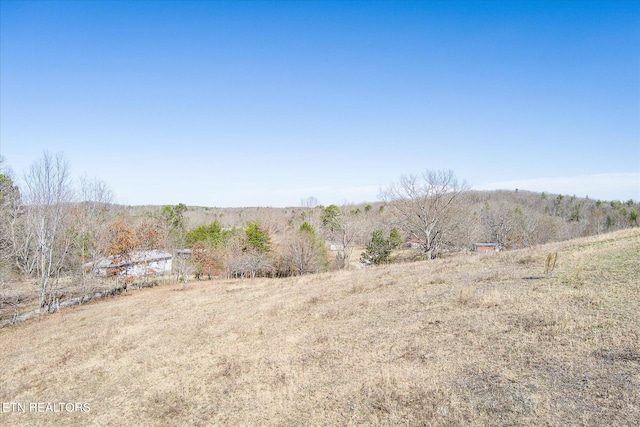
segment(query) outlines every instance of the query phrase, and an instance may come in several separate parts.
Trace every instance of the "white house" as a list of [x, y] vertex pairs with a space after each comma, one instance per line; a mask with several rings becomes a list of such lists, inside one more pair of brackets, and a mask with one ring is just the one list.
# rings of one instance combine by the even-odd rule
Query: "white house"
[[127, 276], [132, 277], [154, 276], [158, 275], [171, 274], [172, 268], [172, 260], [173, 256], [169, 253], [158, 250], [150, 250], [118, 255], [112, 255], [107, 258], [94, 263], [88, 263], [83, 266], [86, 268], [93, 269], [93, 273], [97, 276], [112, 276], [117, 275], [123, 277]]

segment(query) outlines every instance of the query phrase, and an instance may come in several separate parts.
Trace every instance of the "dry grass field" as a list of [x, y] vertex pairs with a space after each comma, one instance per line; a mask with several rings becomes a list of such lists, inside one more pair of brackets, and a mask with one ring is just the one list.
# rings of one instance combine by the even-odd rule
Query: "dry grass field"
[[[192, 283], [182, 292], [176, 284], [147, 289], [77, 307], [0, 330], [0, 402], [4, 402], [0, 419], [1, 425], [180, 425], [199, 426], [222, 425], [372, 425], [449, 426], [542, 425], [635, 426], [640, 424], [640, 228], [605, 235], [498, 254], [469, 254], [438, 260], [284, 279], [230, 280]], [[88, 411], [61, 412], [29, 411], [31, 403], [77, 402], [87, 404]], [[558, 251], [556, 269], [545, 275], [545, 258]], [[25, 412], [10, 409], [11, 402], [27, 404]]]

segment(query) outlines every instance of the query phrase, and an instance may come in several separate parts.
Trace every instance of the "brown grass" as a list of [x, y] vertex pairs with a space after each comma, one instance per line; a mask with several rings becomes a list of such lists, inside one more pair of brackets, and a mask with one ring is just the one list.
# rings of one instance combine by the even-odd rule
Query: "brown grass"
[[[0, 284], [0, 322], [10, 320], [15, 316], [20, 315], [39, 309], [39, 291], [33, 279], [23, 279], [14, 281], [10, 284]], [[58, 283], [52, 284], [51, 295], [61, 302], [67, 300], [78, 297], [89, 296], [101, 291], [112, 290], [122, 287], [123, 283], [118, 281], [115, 277], [102, 278], [96, 277], [88, 278], [83, 285], [79, 277], [67, 277], [61, 279]], [[129, 284], [129, 288], [152, 287], [159, 284], [175, 283], [175, 276], [171, 275], [147, 277], [139, 283]]]
[[[640, 418], [640, 228], [601, 236], [499, 254], [473, 254], [446, 259], [284, 279], [229, 280], [189, 284], [186, 292], [176, 292], [171, 284], [73, 308], [1, 330], [0, 402], [89, 402], [90, 412], [58, 413], [0, 413], [0, 425], [411, 425], [440, 426], [473, 425], [637, 425]], [[555, 270], [544, 276], [547, 253], [559, 253]]]

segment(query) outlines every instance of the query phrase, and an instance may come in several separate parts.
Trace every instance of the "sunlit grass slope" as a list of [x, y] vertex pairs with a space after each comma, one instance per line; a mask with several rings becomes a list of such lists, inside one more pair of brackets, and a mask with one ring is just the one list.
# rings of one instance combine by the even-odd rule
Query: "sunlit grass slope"
[[[640, 420], [640, 228], [610, 234], [499, 254], [468, 254], [439, 260], [285, 279], [232, 280], [191, 283], [185, 292], [178, 286], [163, 286], [64, 310], [56, 314], [0, 330], [0, 402], [88, 402], [90, 412], [0, 412], [0, 424], [9, 425], [402, 425], [594, 425], [637, 425]], [[551, 273], [544, 275], [546, 255], [558, 252], [558, 263]]]

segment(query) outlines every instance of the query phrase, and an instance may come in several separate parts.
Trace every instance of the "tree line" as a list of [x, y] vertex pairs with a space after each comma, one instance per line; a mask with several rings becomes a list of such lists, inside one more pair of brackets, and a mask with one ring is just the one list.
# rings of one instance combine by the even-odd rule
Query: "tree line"
[[[107, 257], [123, 262], [138, 251], [163, 250], [174, 254], [173, 266], [176, 277], [184, 282], [190, 277], [253, 278], [257, 276], [285, 277], [346, 268], [356, 263], [363, 266], [415, 259], [430, 259], [470, 248], [475, 242], [492, 242], [507, 250], [551, 241], [596, 234], [639, 225], [638, 204], [632, 200], [608, 202], [570, 196], [522, 191], [472, 192], [466, 182], [458, 180], [452, 171], [442, 170], [404, 176], [397, 182], [381, 189], [378, 202], [358, 205], [348, 204], [323, 206], [313, 197], [303, 200], [300, 207], [283, 209], [261, 208], [251, 209], [190, 208], [181, 203], [141, 210], [114, 204], [114, 195], [104, 181], [86, 178], [72, 182], [68, 163], [62, 154], [45, 153], [23, 175], [21, 186], [4, 161], [0, 162], [0, 292], [20, 277], [30, 277], [41, 308], [48, 308], [58, 296], [62, 281], [89, 292], [95, 284], [94, 265]], [[133, 281], [137, 278], [117, 275], [120, 281]], [[353, 259], [356, 248], [361, 255]]]

